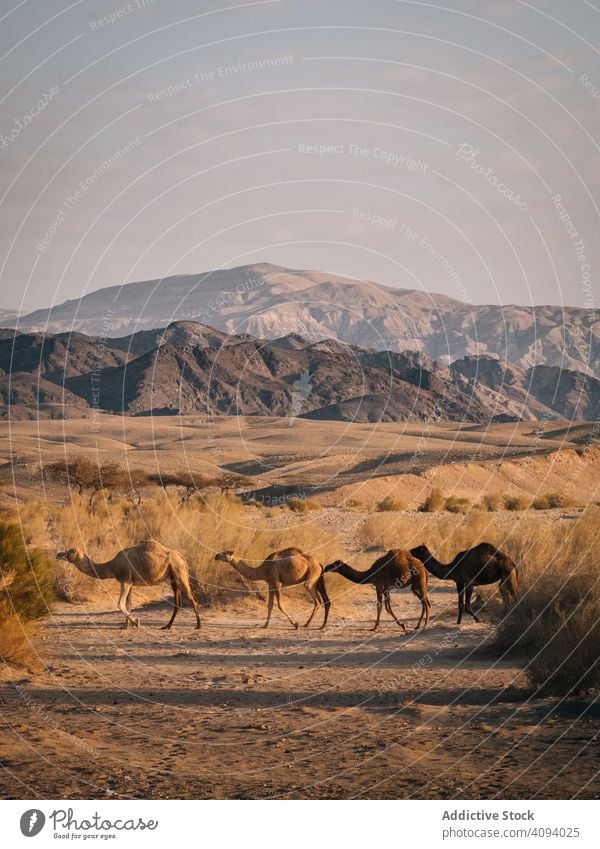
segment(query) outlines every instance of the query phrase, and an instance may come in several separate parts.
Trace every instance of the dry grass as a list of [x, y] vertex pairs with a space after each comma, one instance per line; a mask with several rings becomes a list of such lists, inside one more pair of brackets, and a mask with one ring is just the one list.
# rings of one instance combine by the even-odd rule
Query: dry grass
[[[251, 564], [259, 564], [271, 551], [292, 545], [309, 552], [325, 563], [343, 554], [335, 537], [326, 533], [302, 515], [289, 511], [275, 511], [283, 527], [274, 527], [270, 517], [274, 511], [245, 505], [234, 495], [197, 495], [182, 503], [176, 492], [165, 492], [156, 488], [154, 496], [137, 505], [128, 500], [105, 496], [96, 498], [93, 514], [89, 510], [87, 497], [74, 495], [67, 505], [55, 507], [39, 503], [31, 503], [19, 508], [18, 518], [31, 543], [45, 548], [54, 555], [60, 549], [79, 547], [97, 561], [109, 559], [119, 550], [150, 537], [180, 551], [187, 560], [203, 604], [214, 604], [230, 602], [262, 589], [262, 585], [251, 585], [228, 565], [214, 560], [214, 555], [221, 550], [234, 549]], [[69, 601], [85, 601], [104, 596], [113, 589], [80, 573], [68, 563], [57, 562], [53, 572], [54, 587], [58, 596]]]
[[285, 505], [291, 511], [302, 514], [306, 514], [312, 512], [317, 511], [322, 509], [320, 503], [315, 500], [302, 498], [291, 498], [286, 500]]
[[407, 503], [400, 499], [395, 498], [391, 496], [387, 496], [377, 504], [377, 512], [400, 512], [408, 510], [408, 506]]
[[33, 668], [36, 664], [36, 654], [31, 644], [31, 628], [30, 623], [48, 614], [52, 600], [51, 583], [51, 564], [43, 553], [37, 549], [27, 550], [20, 529], [17, 525], [0, 521], [0, 660], [8, 664]]
[[600, 657], [598, 650], [600, 635], [600, 509], [592, 506], [578, 519], [565, 524], [548, 519], [534, 529], [530, 521], [520, 529], [519, 540], [523, 553], [523, 567], [521, 571], [521, 595], [519, 601], [500, 622], [493, 645], [499, 651], [516, 653], [523, 658], [530, 681], [543, 692], [568, 693], [600, 686]]
[[438, 512], [444, 510], [446, 501], [446, 497], [440, 488], [434, 487], [428, 495], [423, 503], [420, 507], [420, 511], [429, 513], [434, 512]]

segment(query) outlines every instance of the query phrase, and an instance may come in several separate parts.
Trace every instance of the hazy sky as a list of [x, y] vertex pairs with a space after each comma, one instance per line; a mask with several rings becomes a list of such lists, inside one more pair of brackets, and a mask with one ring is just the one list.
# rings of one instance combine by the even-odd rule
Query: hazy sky
[[587, 0], [448, 0], [440, 5], [400, 0], [272, 0], [246, 3], [181, 0], [84, 1], [0, 0], [1, 307], [33, 309], [118, 283], [264, 261], [297, 268], [323, 269], [398, 286], [441, 292], [473, 302], [560, 303], [598, 307], [594, 278], [600, 263], [600, 7]]

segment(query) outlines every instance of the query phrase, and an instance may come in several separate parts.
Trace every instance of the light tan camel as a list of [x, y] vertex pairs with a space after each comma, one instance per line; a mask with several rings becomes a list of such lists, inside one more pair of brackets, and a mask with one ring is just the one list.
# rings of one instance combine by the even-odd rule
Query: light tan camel
[[154, 586], [169, 580], [172, 586], [174, 597], [174, 609], [170, 620], [162, 629], [170, 629], [177, 614], [182, 605], [182, 591], [188, 597], [196, 614], [197, 628], [200, 628], [199, 606], [190, 585], [188, 563], [178, 551], [166, 547], [156, 540], [151, 539], [120, 551], [110, 560], [104, 563], [96, 563], [78, 549], [74, 548], [58, 553], [56, 557], [60, 560], [66, 560], [84, 574], [101, 580], [113, 579], [120, 583], [120, 595], [117, 608], [126, 616], [123, 628], [127, 628], [130, 623], [137, 628], [139, 620], [133, 619], [131, 612], [132, 586]]
[[268, 628], [275, 599], [278, 607], [294, 628], [298, 629], [298, 623], [293, 621], [283, 608], [281, 601], [281, 588], [303, 584], [313, 603], [313, 610], [304, 627], [308, 627], [321, 603], [324, 603], [324, 620], [321, 628], [325, 627], [329, 613], [330, 602], [323, 579], [323, 567], [315, 558], [294, 547], [271, 553], [260, 565], [255, 567], [247, 564], [233, 551], [225, 551], [216, 555], [217, 560], [226, 562], [233, 566], [242, 576], [251, 581], [265, 581], [268, 586], [268, 609], [266, 622], [263, 627]]

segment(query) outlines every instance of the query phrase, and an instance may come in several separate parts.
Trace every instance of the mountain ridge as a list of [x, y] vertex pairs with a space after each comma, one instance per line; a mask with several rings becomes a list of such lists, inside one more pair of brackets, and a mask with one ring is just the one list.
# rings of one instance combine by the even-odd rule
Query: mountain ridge
[[556, 366], [600, 377], [600, 323], [594, 311], [571, 306], [471, 305], [446, 295], [395, 287], [326, 272], [291, 269], [267, 263], [257, 264], [125, 284], [97, 290], [79, 298], [3, 322], [24, 332], [79, 332], [113, 338], [163, 328], [177, 321], [196, 321], [230, 334], [247, 333], [259, 338], [274, 339], [295, 333], [311, 339], [335, 338], [344, 343], [372, 349], [399, 351], [415, 350], [446, 363], [468, 356], [494, 355], [525, 369], [539, 365]]
[[449, 364], [433, 360], [420, 351], [384, 351], [345, 344], [336, 339], [313, 340], [294, 333], [270, 341], [247, 334], [233, 335], [200, 323], [185, 321], [115, 339], [88, 336], [80, 333], [0, 335], [0, 416], [5, 418], [68, 417], [91, 415], [93, 411], [139, 415], [189, 414], [300, 417], [366, 422], [414, 420], [487, 422], [544, 419], [597, 419], [600, 414], [600, 381], [589, 374], [543, 365], [526, 369], [487, 355], [464, 357]]

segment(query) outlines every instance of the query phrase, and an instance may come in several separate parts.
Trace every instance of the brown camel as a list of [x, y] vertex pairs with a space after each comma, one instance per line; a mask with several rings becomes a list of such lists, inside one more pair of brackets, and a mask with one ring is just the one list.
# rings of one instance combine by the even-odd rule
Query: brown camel
[[375, 587], [377, 598], [377, 616], [373, 631], [378, 628], [383, 604], [388, 612], [402, 629], [406, 631], [404, 623], [399, 621], [391, 607], [390, 592], [410, 586], [412, 593], [421, 600], [421, 616], [414, 630], [418, 630], [425, 616], [424, 629], [427, 625], [431, 606], [427, 590], [427, 573], [421, 562], [405, 550], [394, 549], [377, 559], [366, 571], [359, 571], [340, 560], [325, 566], [324, 573], [336, 573], [355, 583], [362, 584], [371, 584]]
[[99, 580], [114, 579], [120, 583], [120, 595], [117, 608], [126, 616], [123, 628], [127, 628], [130, 623], [137, 628], [140, 622], [131, 616], [132, 586], [150, 586], [160, 584], [168, 580], [171, 584], [174, 596], [174, 609], [170, 620], [162, 629], [170, 629], [177, 614], [182, 605], [182, 593], [185, 592], [196, 614], [197, 628], [200, 628], [199, 606], [190, 585], [188, 563], [178, 551], [166, 547], [159, 542], [151, 539], [122, 550], [106, 563], [96, 563], [75, 547], [57, 554], [57, 559], [66, 560], [83, 573]]
[[230, 564], [244, 577], [251, 581], [265, 581], [268, 586], [268, 605], [267, 618], [263, 627], [268, 628], [275, 599], [279, 609], [290, 622], [294, 628], [298, 629], [298, 623], [293, 621], [283, 608], [281, 601], [281, 588], [303, 584], [313, 603], [313, 610], [304, 627], [308, 627], [321, 603], [324, 603], [324, 620], [321, 628], [325, 627], [328, 618], [330, 603], [323, 579], [323, 566], [313, 557], [293, 547], [271, 553], [259, 566], [249, 566], [232, 550], [217, 553], [216, 559]]
[[411, 549], [411, 554], [420, 560], [431, 574], [442, 580], [451, 580], [455, 581], [458, 597], [458, 615], [457, 624], [461, 624], [463, 611], [467, 612], [479, 623], [478, 618], [471, 607], [471, 599], [474, 587], [500, 582], [500, 590], [506, 608], [517, 598], [518, 588], [517, 568], [512, 559], [492, 545], [484, 542], [475, 547], [458, 553], [451, 563], [443, 564], [433, 557], [425, 544]]

